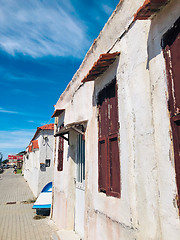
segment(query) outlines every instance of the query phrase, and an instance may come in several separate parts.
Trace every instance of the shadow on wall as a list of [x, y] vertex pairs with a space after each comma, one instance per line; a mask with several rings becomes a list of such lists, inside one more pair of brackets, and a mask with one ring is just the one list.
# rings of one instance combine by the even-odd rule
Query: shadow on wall
[[[172, 25], [170, 25], [167, 29], [165, 28], [160, 34], [158, 31], [157, 22], [152, 20], [149, 32], [147, 46], [148, 46], [147, 50], [148, 56], [146, 68], [147, 69], [149, 70], [149, 62], [154, 58], [158, 56], [162, 52], [164, 45], [164, 39], [167, 33], [167, 32], [171, 31], [171, 30], [176, 24], [179, 19], [176, 19]], [[156, 16], [155, 17], [156, 19]], [[173, 39], [173, 36], [172, 37]]]

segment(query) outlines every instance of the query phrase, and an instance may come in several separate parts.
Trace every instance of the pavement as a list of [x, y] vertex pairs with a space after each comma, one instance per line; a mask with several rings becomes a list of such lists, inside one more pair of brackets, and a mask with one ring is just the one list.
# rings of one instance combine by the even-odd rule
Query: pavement
[[31, 200], [33, 200], [34, 196], [24, 178], [21, 174], [14, 174], [12, 169], [8, 169], [2, 174], [0, 174], [0, 240], [59, 240], [57, 233], [57, 229], [58, 230], [49, 217], [37, 219], [35, 219], [36, 215], [36, 211], [32, 209], [33, 204]]

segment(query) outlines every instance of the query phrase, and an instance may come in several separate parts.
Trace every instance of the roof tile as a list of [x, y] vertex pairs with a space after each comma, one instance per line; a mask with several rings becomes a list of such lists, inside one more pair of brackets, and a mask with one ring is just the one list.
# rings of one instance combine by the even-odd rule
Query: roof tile
[[29, 145], [28, 147], [28, 151], [31, 152], [32, 152], [32, 145]]
[[33, 140], [32, 143], [33, 149], [39, 149], [38, 140]]
[[134, 21], [139, 20], [145, 20], [149, 18], [157, 12], [160, 11], [161, 7], [162, 7], [170, 0], [145, 0], [144, 3], [138, 10], [134, 16]]
[[84, 82], [93, 81], [107, 70], [112, 63], [116, 60], [117, 56], [119, 56], [120, 53], [118, 52], [114, 52], [116, 53], [111, 53], [101, 54], [99, 58], [94, 64], [82, 81], [84, 84]]

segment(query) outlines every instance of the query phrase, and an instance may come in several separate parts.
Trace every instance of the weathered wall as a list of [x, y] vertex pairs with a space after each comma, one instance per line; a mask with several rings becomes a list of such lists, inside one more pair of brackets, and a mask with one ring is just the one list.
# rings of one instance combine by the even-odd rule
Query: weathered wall
[[162, 240], [175, 239], [179, 239], [180, 233], [180, 223], [178, 211], [176, 198], [177, 192], [175, 170], [174, 163], [173, 146], [170, 122], [169, 119], [169, 114], [167, 106], [168, 95], [167, 82], [165, 67], [165, 62], [161, 48], [160, 44], [162, 37], [178, 18], [180, 15], [180, 1], [172, 0], [169, 5], [165, 8], [152, 20], [149, 33], [148, 40], [148, 66], [150, 74], [151, 87], [152, 101], [152, 108], [154, 132], [154, 136], [156, 159], [156, 166], [158, 173], [159, 199], [159, 211], [160, 227], [162, 234]]
[[[53, 158], [54, 140], [54, 130], [43, 130], [42, 132], [41, 130], [41, 135], [39, 139], [39, 165], [40, 167], [40, 163], [45, 163], [46, 158], [47, 159], [50, 159], [50, 167], [46, 167], [46, 171], [41, 171], [39, 167], [39, 171], [38, 188], [38, 193], [40, 193], [40, 192], [46, 184], [52, 181], [53, 177], [53, 167], [54, 169], [53, 162]], [[44, 138], [44, 136], [47, 136], [47, 138]]]
[[[34, 195], [37, 197], [41, 191], [44, 186], [48, 183], [52, 181], [53, 177], [53, 157], [54, 139], [54, 135], [53, 137], [54, 131], [52, 130], [41, 130], [41, 131], [34, 140], [38, 140], [39, 149], [35, 150], [32, 152], [28, 153], [29, 157], [25, 159], [24, 168], [24, 177], [27, 181]], [[41, 171], [40, 168], [40, 163], [45, 163], [46, 158], [47, 159], [51, 159], [51, 162], [50, 167], [46, 167], [46, 171]], [[46, 140], [42, 137], [45, 135], [47, 136]]]
[[[84, 239], [106, 240], [110, 239], [143, 240], [172, 239], [178, 240], [180, 233], [180, 223], [175, 198], [177, 192], [176, 185], [172, 144], [170, 135], [171, 131], [167, 106], [167, 84], [165, 70], [165, 63], [160, 45], [162, 36], [171, 26], [179, 16], [180, 2], [173, 0], [152, 20], [132, 22], [133, 15], [143, 1], [127, 1], [122, 2], [88, 53], [84, 61], [71, 82], [56, 104], [56, 108], [66, 108], [64, 117], [59, 118], [59, 126], [63, 119], [65, 124], [79, 121], [88, 120], [85, 136], [86, 142], [86, 175], [85, 198], [85, 234]], [[108, 197], [103, 193], [98, 193], [98, 136], [97, 113], [97, 96], [99, 91], [115, 77], [116, 76], [118, 88], [118, 104], [119, 108], [120, 138], [119, 146], [120, 152], [121, 178], [121, 198]], [[70, 145], [65, 144], [63, 172], [57, 172], [55, 165], [54, 188], [54, 205], [53, 218], [60, 229], [74, 229], [75, 186], [74, 182], [75, 170], [75, 137], [71, 132], [70, 139]], [[101, 53], [107, 52], [110, 48], [112, 52], [120, 51], [120, 57], [105, 73], [94, 82], [80, 84], [82, 80]]]
[[[69, 151], [68, 144], [65, 140], [64, 143], [64, 156], [63, 167], [63, 171], [57, 171], [57, 157], [55, 162], [54, 171], [54, 194], [53, 215], [53, 219], [56, 223], [59, 228], [62, 229], [66, 229], [70, 230], [73, 229], [74, 225], [74, 171], [74, 163], [72, 153], [73, 152]], [[62, 124], [64, 120], [64, 116], [62, 115], [58, 122], [58, 127]], [[57, 138], [56, 145], [56, 156], [58, 156], [58, 144], [59, 138]], [[70, 142], [72, 148], [73, 149], [72, 141]]]

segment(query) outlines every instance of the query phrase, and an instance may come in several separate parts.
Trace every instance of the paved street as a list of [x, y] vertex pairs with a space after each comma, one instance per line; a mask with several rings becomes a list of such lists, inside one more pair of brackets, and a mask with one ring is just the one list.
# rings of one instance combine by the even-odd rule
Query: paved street
[[56, 228], [49, 219], [49, 217], [42, 219], [37, 220], [33, 218], [36, 214], [35, 215], [35, 210], [32, 209], [33, 203], [29, 203], [34, 197], [28, 185], [21, 174], [16, 174], [16, 175], [12, 173], [13, 169], [8, 169], [2, 174], [0, 174], [0, 240], [48, 240], [52, 239], [54, 240], [58, 240], [56, 233]]

